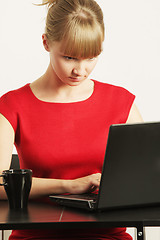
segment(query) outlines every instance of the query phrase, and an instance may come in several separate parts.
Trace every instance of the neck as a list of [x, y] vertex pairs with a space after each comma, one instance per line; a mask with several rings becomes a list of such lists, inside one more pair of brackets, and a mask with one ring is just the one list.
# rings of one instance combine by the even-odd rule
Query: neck
[[83, 82], [76, 86], [72, 86], [65, 84], [59, 79], [57, 77], [51, 67], [49, 66], [46, 72], [42, 77], [32, 84], [31, 85], [32, 90], [37, 97], [42, 100], [52, 102], [73, 102], [85, 100], [91, 96], [93, 92], [94, 85], [93, 81], [92, 81], [88, 79], [84, 80]]

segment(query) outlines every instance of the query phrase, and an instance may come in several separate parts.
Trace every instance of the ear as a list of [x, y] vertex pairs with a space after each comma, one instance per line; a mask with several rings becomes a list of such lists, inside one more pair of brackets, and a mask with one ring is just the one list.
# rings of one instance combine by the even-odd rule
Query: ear
[[42, 37], [43, 45], [45, 49], [45, 50], [49, 52], [50, 51], [49, 46], [49, 41], [45, 33], [44, 35], [43, 33]]

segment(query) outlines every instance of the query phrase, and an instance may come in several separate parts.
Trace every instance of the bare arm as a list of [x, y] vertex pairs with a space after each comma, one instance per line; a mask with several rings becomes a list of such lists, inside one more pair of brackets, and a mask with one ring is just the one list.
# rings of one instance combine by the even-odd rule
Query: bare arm
[[126, 124], [127, 122], [128, 124], [131, 123], [136, 123], [143, 122], [143, 121], [142, 117], [138, 109], [135, 104], [133, 104], [130, 111]]
[[51, 194], [61, 194], [65, 193], [76, 194], [81, 194], [86, 192], [93, 191], [97, 188], [98, 188], [100, 183], [101, 175], [100, 173], [96, 173], [91, 175], [80, 178], [79, 178], [72, 180], [65, 180], [41, 178], [33, 178], [32, 187], [30, 197], [32, 198], [40, 196], [47, 196]]
[[[0, 114], [0, 175], [4, 169], [9, 169], [11, 161], [12, 151], [13, 151], [14, 135], [14, 131], [11, 125], [5, 117], [2, 117], [4, 116]], [[6, 195], [3, 187], [0, 187], [0, 198], [2, 199], [6, 198]]]
[[[94, 188], [99, 186], [99, 182], [101, 175], [100, 173], [96, 173], [98, 174], [93, 174], [85, 177], [72, 180], [47, 179], [45, 178], [33, 178], [32, 186], [30, 196], [32, 199], [33, 197], [46, 196], [51, 194], [70, 193], [81, 193], [92, 190]], [[15, 135], [14, 131], [11, 125], [8, 121], [4, 116], [0, 114], [0, 175], [4, 169], [9, 169], [11, 161], [12, 154]], [[0, 199], [6, 199], [6, 195], [3, 187], [0, 187]]]

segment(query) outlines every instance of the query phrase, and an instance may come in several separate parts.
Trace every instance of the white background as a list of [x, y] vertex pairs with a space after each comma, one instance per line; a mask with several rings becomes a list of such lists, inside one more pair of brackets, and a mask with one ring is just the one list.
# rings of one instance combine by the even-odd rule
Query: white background
[[[160, 0], [97, 0], [103, 10], [105, 19], [106, 31], [106, 38], [104, 44], [104, 50], [94, 71], [90, 77], [101, 81], [123, 86], [136, 95], [136, 103], [142, 115], [144, 121], [160, 121], [160, 55]], [[49, 62], [49, 58], [48, 54], [43, 47], [41, 37], [44, 31], [46, 11], [46, 7], [42, 7], [34, 6], [33, 3], [41, 3], [37, 0], [3, 0], [0, 5], [0, 95], [10, 90], [20, 87], [29, 82], [33, 81], [45, 72]]]
[[[92, 74], [91, 77], [101, 81], [123, 86], [136, 95], [136, 103], [142, 115], [144, 121], [160, 121], [160, 115], [159, 107], [160, 103], [160, 96], [159, 92], [160, 86], [160, 0], [97, 0], [104, 12], [106, 31], [106, 38], [104, 44], [104, 50], [95, 69]], [[6, 0], [1, 2], [0, 9], [0, 95], [11, 89], [17, 88], [29, 82], [33, 81], [46, 71], [49, 61], [48, 53], [43, 49], [41, 36], [44, 31], [46, 11], [46, 7], [42, 7], [34, 6], [33, 3], [40, 3], [40, 0]]]

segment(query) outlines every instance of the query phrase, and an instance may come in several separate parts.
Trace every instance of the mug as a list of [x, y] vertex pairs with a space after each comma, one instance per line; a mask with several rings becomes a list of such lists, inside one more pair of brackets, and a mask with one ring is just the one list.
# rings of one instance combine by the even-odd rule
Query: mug
[[32, 170], [28, 169], [11, 169], [9, 170], [4, 170], [0, 176], [1, 177], [3, 177], [3, 182], [4, 183], [0, 184], [2, 186], [4, 186], [8, 199], [8, 201], [10, 209], [23, 209], [27, 208], [29, 195], [32, 183]]

